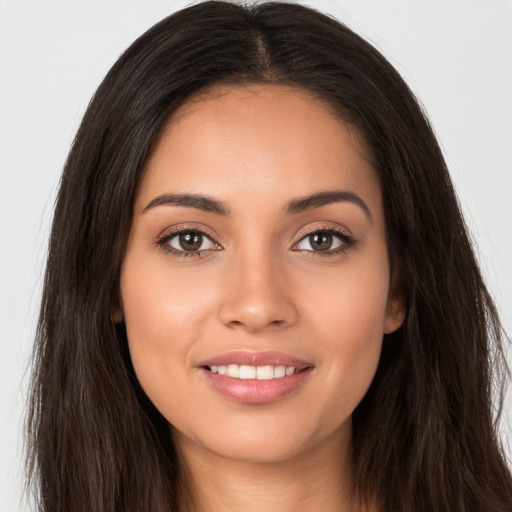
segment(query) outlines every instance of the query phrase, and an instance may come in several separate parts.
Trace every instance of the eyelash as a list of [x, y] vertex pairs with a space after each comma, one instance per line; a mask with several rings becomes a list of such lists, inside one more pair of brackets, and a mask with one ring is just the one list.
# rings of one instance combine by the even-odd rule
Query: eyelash
[[304, 250], [307, 252], [313, 257], [329, 257], [336, 256], [345, 252], [354, 246], [357, 241], [345, 231], [341, 229], [334, 228], [331, 226], [326, 226], [324, 227], [316, 227], [310, 231], [303, 233], [299, 241], [294, 244], [294, 247], [310, 236], [317, 234], [327, 234], [338, 238], [341, 242], [340, 246], [332, 251], [331, 249], [324, 251], [314, 251]]
[[205, 250], [201, 251], [183, 251], [177, 250], [166, 244], [173, 239], [173, 238], [182, 234], [198, 234], [208, 239], [217, 245], [219, 245], [213, 239], [211, 235], [196, 227], [182, 227], [170, 230], [165, 232], [155, 240], [155, 244], [159, 247], [166, 253], [177, 258], [203, 257], [201, 253], [205, 252]]
[[[177, 258], [198, 258], [204, 256], [201, 254], [210, 250], [194, 251], [181, 251], [173, 248], [167, 243], [174, 238], [182, 234], [198, 234], [208, 239], [213, 243], [219, 246], [213, 239], [211, 235], [200, 229], [195, 227], [192, 228], [182, 227], [177, 229], [165, 232], [155, 240], [155, 245], [160, 248], [166, 253]], [[336, 237], [341, 240], [340, 246], [334, 250], [318, 251], [303, 250], [314, 257], [328, 257], [337, 255], [343, 253], [353, 247], [356, 242], [349, 234], [342, 230], [327, 226], [325, 227], [318, 227], [308, 232], [303, 233], [299, 241], [294, 244], [294, 247], [303, 241], [309, 236], [317, 234], [326, 234]], [[219, 249], [209, 249], [213, 251]]]

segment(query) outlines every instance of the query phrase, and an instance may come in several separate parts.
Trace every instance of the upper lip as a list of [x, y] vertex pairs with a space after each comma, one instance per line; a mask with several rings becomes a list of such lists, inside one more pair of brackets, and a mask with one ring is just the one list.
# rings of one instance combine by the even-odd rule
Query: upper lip
[[275, 351], [260, 351], [260, 352], [240, 350], [220, 354], [201, 362], [198, 366], [217, 366], [233, 364], [239, 365], [258, 366], [265, 366], [265, 365], [294, 367], [302, 370], [303, 369], [313, 365], [306, 361], [292, 355]]

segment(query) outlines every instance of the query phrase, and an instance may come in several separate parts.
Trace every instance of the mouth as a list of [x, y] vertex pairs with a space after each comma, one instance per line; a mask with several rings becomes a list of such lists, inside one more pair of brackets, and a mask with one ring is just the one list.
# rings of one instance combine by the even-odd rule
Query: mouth
[[231, 364], [226, 365], [219, 365], [203, 366], [204, 369], [218, 375], [225, 375], [234, 379], [249, 380], [268, 380], [279, 379], [296, 374], [311, 367], [308, 366], [302, 368], [298, 367], [281, 365], [266, 365], [258, 366]]
[[240, 402], [248, 404], [262, 404], [274, 402], [287, 397], [295, 396], [308, 381], [314, 370], [314, 365], [303, 360], [289, 355], [277, 352], [264, 352], [236, 351], [219, 355], [201, 363], [199, 367], [203, 376], [210, 387], [231, 401]]

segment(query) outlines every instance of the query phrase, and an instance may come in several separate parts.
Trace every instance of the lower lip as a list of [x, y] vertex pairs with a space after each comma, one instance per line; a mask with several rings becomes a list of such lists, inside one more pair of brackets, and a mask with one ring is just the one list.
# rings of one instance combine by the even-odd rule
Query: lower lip
[[210, 385], [222, 394], [232, 400], [239, 402], [253, 404], [257, 404], [274, 402], [299, 389], [304, 383], [311, 373], [313, 367], [309, 367], [297, 373], [289, 376], [267, 380], [247, 379], [239, 379], [213, 373], [203, 368], [202, 371]]

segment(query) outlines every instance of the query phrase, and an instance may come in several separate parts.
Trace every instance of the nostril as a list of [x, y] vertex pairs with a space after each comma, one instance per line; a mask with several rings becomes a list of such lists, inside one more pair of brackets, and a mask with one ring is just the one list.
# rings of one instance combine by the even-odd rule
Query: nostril
[[255, 332], [266, 328], [279, 329], [292, 324], [296, 321], [298, 315], [295, 306], [290, 300], [261, 294], [261, 296], [252, 294], [245, 290], [245, 296], [234, 296], [224, 300], [219, 311], [219, 318], [224, 325], [232, 329], [245, 329], [251, 332]]

